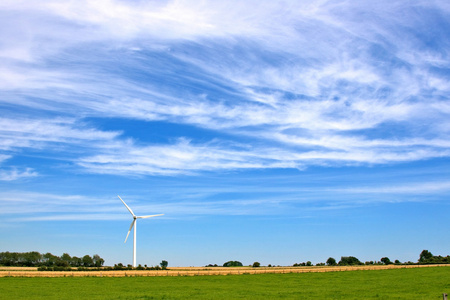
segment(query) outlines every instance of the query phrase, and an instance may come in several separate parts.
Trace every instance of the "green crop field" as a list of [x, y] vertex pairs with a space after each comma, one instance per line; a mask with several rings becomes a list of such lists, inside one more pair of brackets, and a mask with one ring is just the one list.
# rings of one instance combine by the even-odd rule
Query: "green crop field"
[[122, 277], [118, 278], [104, 277], [70, 277], [48, 278], [28, 278], [8, 277], [0, 278], [0, 299], [190, 299], [274, 299], [278, 298], [299, 299], [441, 299], [444, 292], [450, 294], [450, 267], [432, 267], [428, 268], [358, 271], [318, 273], [287, 274], [232, 275], [222, 276], [191, 276], [169, 277]]

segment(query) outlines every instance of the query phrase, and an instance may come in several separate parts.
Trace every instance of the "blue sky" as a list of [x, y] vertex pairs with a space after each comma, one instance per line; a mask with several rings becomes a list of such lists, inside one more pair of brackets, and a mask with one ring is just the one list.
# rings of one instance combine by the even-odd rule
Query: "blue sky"
[[450, 4], [446, 1], [190, 1], [4, 1], [0, 2], [0, 251], [36, 251], [75, 255], [100, 254], [108, 265], [132, 262], [132, 243], [123, 244], [131, 217], [116, 195], [120, 195], [138, 215], [162, 214], [166, 215], [138, 222], [137, 264], [155, 265], [165, 258], [171, 266], [199, 266], [237, 260], [246, 263], [285, 265], [306, 261], [325, 262], [328, 257], [355, 256], [364, 262], [387, 256], [392, 260], [416, 261], [423, 248], [441, 256], [450, 254], [449, 230], [450, 154], [450, 34]]

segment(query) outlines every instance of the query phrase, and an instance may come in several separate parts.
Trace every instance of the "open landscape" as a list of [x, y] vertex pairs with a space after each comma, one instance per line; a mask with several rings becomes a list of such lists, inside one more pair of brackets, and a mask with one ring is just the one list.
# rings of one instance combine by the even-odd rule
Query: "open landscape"
[[450, 200], [450, 0], [369, 0], [199, 0], [48, 0], [30, 1], [0, 0], [0, 300], [41, 299], [440, 299], [450, 292]]
[[[201, 299], [275, 299], [279, 298], [314, 299], [442, 299], [442, 295], [450, 290], [450, 266], [430, 266], [391, 268], [387, 269], [380, 265], [369, 270], [364, 267], [340, 268], [306, 268], [300, 273], [295, 273], [293, 268], [272, 270], [285, 274], [263, 273], [248, 275], [243, 271], [252, 271], [247, 268], [233, 268], [232, 274], [242, 274], [223, 276], [179, 276], [175, 275], [178, 270], [171, 270], [170, 274], [178, 277], [166, 276], [161, 273], [148, 277], [144, 274], [129, 272], [125, 278], [124, 272], [118, 277], [95, 276], [83, 277], [62, 277], [52, 278], [36, 277], [32, 278], [10, 277], [0, 279], [0, 287], [2, 299], [186, 299], [190, 298]], [[187, 275], [207, 274], [208, 270], [198, 268], [194, 269], [179, 269], [180, 272], [191, 272]]]

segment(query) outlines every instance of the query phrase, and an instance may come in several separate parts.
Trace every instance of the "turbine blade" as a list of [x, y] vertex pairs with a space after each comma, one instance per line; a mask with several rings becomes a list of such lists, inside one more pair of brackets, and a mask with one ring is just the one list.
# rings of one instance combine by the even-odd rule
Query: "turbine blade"
[[134, 217], [135, 216], [133, 212], [129, 206], [125, 203], [119, 195], [118, 196], [119, 198], [123, 203], [129, 211], [133, 216]]
[[131, 224], [125, 240], [124, 242], [125, 244], [127, 240], [132, 228], [133, 228], [134, 224], [136, 220], [137, 219], [133, 219], [132, 223]]
[[153, 215], [141, 216], [137, 216], [137, 218], [143, 218], [141, 219], [147, 218], [159, 216], [165, 215], [163, 214], [155, 214], [157, 215]]

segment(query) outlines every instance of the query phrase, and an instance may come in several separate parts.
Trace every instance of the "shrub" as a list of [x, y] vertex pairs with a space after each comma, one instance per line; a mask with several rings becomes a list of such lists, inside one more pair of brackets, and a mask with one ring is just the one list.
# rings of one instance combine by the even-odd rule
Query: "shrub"
[[243, 264], [241, 262], [237, 261], [229, 261], [223, 264], [224, 267], [230, 267], [243, 266]]
[[341, 261], [337, 264], [344, 266], [349, 265], [362, 265], [362, 264], [357, 258], [352, 256], [347, 256], [349, 257], [341, 257]]
[[326, 262], [327, 265], [331, 266], [335, 266], [337, 264], [335, 259], [331, 257], [329, 257]]
[[382, 259], [380, 260], [383, 264], [387, 265], [392, 264], [392, 263], [388, 257], [382, 257], [384, 258], [380, 258]]

